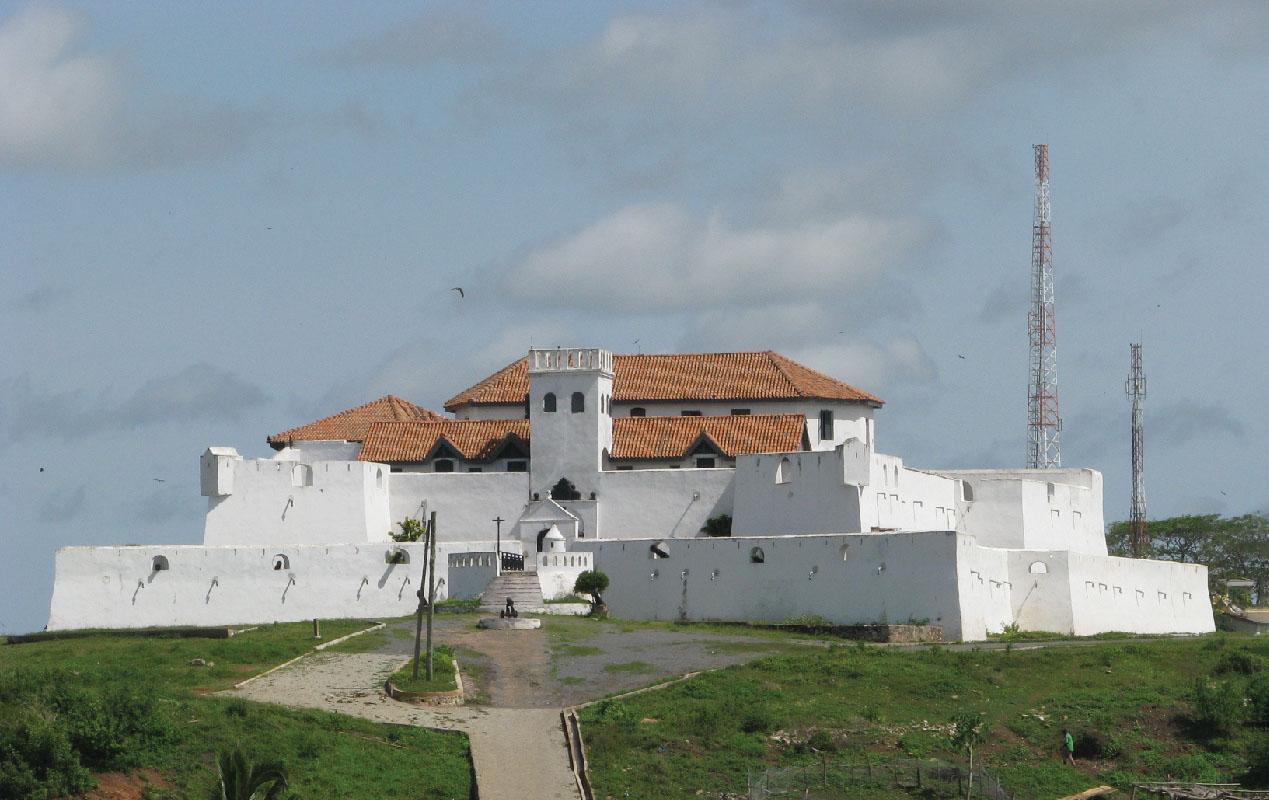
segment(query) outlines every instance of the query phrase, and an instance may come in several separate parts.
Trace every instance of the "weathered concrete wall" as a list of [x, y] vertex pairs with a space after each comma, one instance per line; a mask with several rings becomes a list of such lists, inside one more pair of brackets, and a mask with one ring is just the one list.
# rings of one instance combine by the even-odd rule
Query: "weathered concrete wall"
[[1016, 600], [1015, 616], [1021, 629], [1086, 635], [1107, 632], [1163, 633], [1206, 633], [1216, 629], [1208, 594], [1207, 570], [1205, 566], [1143, 559], [1132, 559], [1077, 553], [1033, 551], [1009, 551], [1010, 567]]
[[464, 551], [448, 555], [448, 597], [456, 599], [469, 599], [481, 596], [490, 583], [496, 576], [497, 569], [496, 554], [492, 550], [483, 552]]
[[[987, 631], [962, 617], [957, 561], [959, 537], [953, 532], [756, 537], [714, 539], [666, 540], [669, 558], [654, 558], [650, 547], [656, 540], [600, 541], [577, 545], [595, 552], [596, 567], [608, 574], [612, 583], [604, 598], [615, 616], [636, 619], [671, 619], [781, 621], [804, 615], [817, 615], [839, 625], [924, 620], [943, 627], [947, 638], [982, 639]], [[762, 550], [763, 563], [752, 562], [753, 548]]]
[[731, 469], [708, 469], [678, 470], [671, 469], [602, 472], [600, 476], [598, 524], [600, 536], [606, 539], [645, 537], [683, 538], [700, 536], [699, 530], [710, 516], [733, 513], [733, 483], [735, 471]]
[[493, 540], [495, 535], [494, 517], [503, 517], [503, 539], [510, 538], [509, 530], [524, 510], [528, 499], [529, 478], [527, 473], [391, 473], [390, 478], [390, 517], [394, 525], [406, 517], [420, 518], [427, 511], [437, 511], [441, 541], [464, 541]]
[[[319, 618], [364, 618], [407, 615], [415, 611], [423, 560], [423, 544], [388, 544], [264, 547], [148, 546], [106, 547], [69, 547], [58, 550], [55, 561], [56, 576], [48, 626], [51, 630], [88, 627], [131, 628], [154, 626], [251, 624]], [[470, 543], [447, 542], [438, 545], [438, 600], [448, 594], [448, 553], [457, 549], [470, 549]], [[386, 555], [397, 547], [409, 553], [409, 564], [389, 564]], [[166, 558], [168, 569], [153, 570], [155, 556]], [[493, 542], [480, 543], [492, 551]], [[280, 570], [273, 568], [284, 557]]]
[[319, 462], [308, 464], [270, 459], [234, 460], [220, 463], [233, 471], [231, 494], [209, 496], [204, 533], [204, 545], [243, 545], [336, 544], [387, 541], [390, 527], [388, 497], [389, 469], [383, 465], [349, 461]]

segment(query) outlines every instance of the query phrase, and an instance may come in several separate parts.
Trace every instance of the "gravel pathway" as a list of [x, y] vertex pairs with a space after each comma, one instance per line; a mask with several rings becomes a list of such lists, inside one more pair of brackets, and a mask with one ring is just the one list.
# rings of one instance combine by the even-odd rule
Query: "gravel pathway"
[[427, 708], [393, 701], [381, 693], [384, 680], [407, 660], [400, 653], [335, 654], [317, 654], [223, 694], [295, 707], [314, 708], [384, 722], [463, 731], [468, 735], [481, 800], [578, 800], [579, 794], [570, 768], [558, 709], [504, 708], [473, 706]]

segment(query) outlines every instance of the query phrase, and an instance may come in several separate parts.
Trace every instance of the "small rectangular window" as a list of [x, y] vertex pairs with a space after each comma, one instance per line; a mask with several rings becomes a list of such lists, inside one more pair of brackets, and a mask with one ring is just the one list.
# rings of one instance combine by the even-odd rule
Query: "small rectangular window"
[[527, 461], [523, 460], [508, 460], [506, 467], [506, 472], [527, 472]]
[[403, 467], [393, 466], [390, 469], [390, 473], [399, 473], [403, 472]]
[[831, 410], [821, 410], [819, 416], [820, 440], [832, 440], [834, 437], [834, 412]]
[[687, 417], [696, 416], [700, 416], [702, 415], [701, 411], [697, 410], [681, 410], [681, 416]]
[[435, 473], [451, 473], [455, 471], [455, 465], [453, 460], [447, 459], [437, 459], [432, 466]]
[[466, 472], [473, 473], [479, 473], [483, 472], [483, 467], [468, 467]]
[[696, 468], [715, 468], [715, 459], [712, 457], [698, 457], [695, 461]]
[[751, 414], [751, 410], [747, 408], [733, 408], [730, 412], [731, 415], [736, 416], [749, 415]]
[[633, 465], [618, 465], [615, 470], [622, 471], [628, 471], [633, 469]]

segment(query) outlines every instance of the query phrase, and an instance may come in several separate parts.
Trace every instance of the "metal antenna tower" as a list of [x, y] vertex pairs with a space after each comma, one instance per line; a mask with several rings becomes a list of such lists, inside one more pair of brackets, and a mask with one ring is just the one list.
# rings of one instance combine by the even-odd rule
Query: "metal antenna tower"
[[1146, 529], [1146, 506], [1144, 476], [1143, 430], [1143, 401], [1146, 395], [1146, 380], [1142, 368], [1141, 343], [1130, 344], [1131, 360], [1130, 373], [1125, 385], [1126, 391], [1132, 402], [1131, 432], [1132, 496], [1129, 523], [1130, 544], [1132, 556], [1139, 558], [1147, 556], [1150, 549]]
[[1055, 468], [1061, 465], [1059, 434], [1062, 426], [1058, 407], [1054, 291], [1051, 240], [1048, 149], [1046, 144], [1034, 145], [1036, 193], [1033, 225], [1032, 260], [1032, 300], [1028, 318], [1029, 345], [1028, 440], [1028, 468]]

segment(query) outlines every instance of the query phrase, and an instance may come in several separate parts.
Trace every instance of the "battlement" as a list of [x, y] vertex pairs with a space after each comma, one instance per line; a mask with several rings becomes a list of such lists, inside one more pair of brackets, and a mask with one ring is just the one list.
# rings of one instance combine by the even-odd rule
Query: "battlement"
[[540, 373], [574, 371], [596, 371], [613, 374], [613, 354], [609, 351], [597, 348], [557, 348], [553, 349], [531, 349], [528, 358], [528, 371], [530, 375]]

